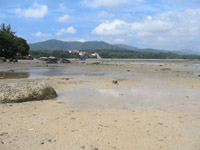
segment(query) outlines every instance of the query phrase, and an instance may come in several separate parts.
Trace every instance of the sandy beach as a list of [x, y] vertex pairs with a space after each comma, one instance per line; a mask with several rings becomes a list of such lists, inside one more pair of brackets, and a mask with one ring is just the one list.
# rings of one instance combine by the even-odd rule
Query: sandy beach
[[75, 62], [71, 64], [46, 64], [40, 61], [35, 60], [33, 61], [21, 61], [18, 63], [4, 63], [0, 64], [0, 72], [6, 72], [13, 69], [16, 72], [29, 72], [29, 78], [13, 79], [1, 79], [0, 82], [6, 83], [23, 80], [36, 80], [50, 84], [56, 91], [58, 95], [56, 99], [16, 103], [0, 104], [0, 150], [77, 150], [155, 150], [159, 149], [166, 150], [200, 150], [200, 144], [200, 62], [196, 60], [114, 60], [101, 61], [97, 64], [91, 61], [85, 63]]

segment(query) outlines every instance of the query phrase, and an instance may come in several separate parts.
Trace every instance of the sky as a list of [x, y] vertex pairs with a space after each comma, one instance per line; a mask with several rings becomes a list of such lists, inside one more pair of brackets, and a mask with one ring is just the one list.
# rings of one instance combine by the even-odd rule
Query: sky
[[17, 31], [16, 35], [26, 39], [28, 43], [32, 43], [52, 39], [56, 39], [66, 41], [78, 41], [82, 42], [87, 41], [104, 41], [113, 44], [125, 44], [141, 48], [152, 48], [168, 50], [177, 50], [188, 49], [198, 51], [200, 51], [200, 0], [16, 0], [0, 0], [0, 24], [5, 23], [6, 25], [10, 24], [13, 31]]

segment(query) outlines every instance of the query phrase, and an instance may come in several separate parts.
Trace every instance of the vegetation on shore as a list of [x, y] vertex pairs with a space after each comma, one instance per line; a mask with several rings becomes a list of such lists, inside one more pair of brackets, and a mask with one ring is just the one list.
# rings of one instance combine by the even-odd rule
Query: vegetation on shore
[[11, 30], [11, 26], [9, 25], [1, 24], [0, 31], [0, 57], [11, 58], [17, 55], [24, 56], [28, 55], [29, 53], [29, 46], [26, 41], [26, 40], [22, 38], [15, 35], [16, 33]]
[[[96, 52], [97, 53], [103, 58], [111, 58], [134, 59], [173, 59], [200, 59], [200, 56], [198, 55], [181, 55], [169, 52], [166, 53], [162, 52], [157, 53], [145, 52], [138, 52], [130, 50], [85, 50], [86, 54], [84, 57], [88, 58], [92, 58], [95, 56], [91, 56], [91, 54]], [[52, 56], [60, 58], [79, 58], [81, 57], [77, 54], [79, 53], [69, 53], [68, 51], [58, 50], [31, 50], [30, 53], [33, 57], [37, 58], [42, 57], [47, 57]]]

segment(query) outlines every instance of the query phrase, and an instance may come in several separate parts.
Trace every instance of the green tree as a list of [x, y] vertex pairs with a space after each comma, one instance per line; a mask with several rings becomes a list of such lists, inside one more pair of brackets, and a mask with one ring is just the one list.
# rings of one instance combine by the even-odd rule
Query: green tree
[[10, 25], [5, 26], [5, 24], [2, 24], [0, 30], [0, 57], [3, 57], [10, 58], [16, 55], [16, 53], [20, 53], [23, 56], [28, 55], [29, 51], [29, 46], [26, 41], [22, 38], [15, 35], [16, 32], [13, 32]]

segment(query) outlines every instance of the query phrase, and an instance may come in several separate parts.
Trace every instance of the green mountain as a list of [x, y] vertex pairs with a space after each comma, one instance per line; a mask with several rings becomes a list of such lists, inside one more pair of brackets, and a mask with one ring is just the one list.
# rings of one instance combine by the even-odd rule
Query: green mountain
[[41, 42], [30, 44], [29, 43], [30, 49], [31, 50], [75, 50], [73, 49], [80, 50], [97, 49], [122, 49], [114, 45], [112, 45], [102, 41], [96, 41], [80, 42], [67, 42], [61, 41], [54, 39], [51, 40], [49, 40]]
[[98, 50], [96, 49], [103, 50], [130, 50], [138, 52], [148, 52], [155, 53], [164, 52], [162, 53], [170, 52], [183, 55], [191, 55], [189, 54], [196, 55], [200, 55], [200, 52], [197, 51], [185, 50], [176, 51], [162, 50], [147, 48], [144, 49], [131, 46], [123, 44], [117, 44], [113, 45], [105, 42], [103, 41], [97, 41], [79, 42], [75, 41], [69, 42], [62, 41], [54, 39], [50, 40], [35, 43], [29, 44], [30, 48], [30, 50], [75, 50], [73, 49], [80, 50]]
[[153, 53], [164, 52], [169, 52], [165, 50], [160, 50], [148, 48], [143, 49], [131, 46], [123, 44], [116, 44], [114, 45], [124, 49], [137, 51], [138, 52], [149, 52]]

